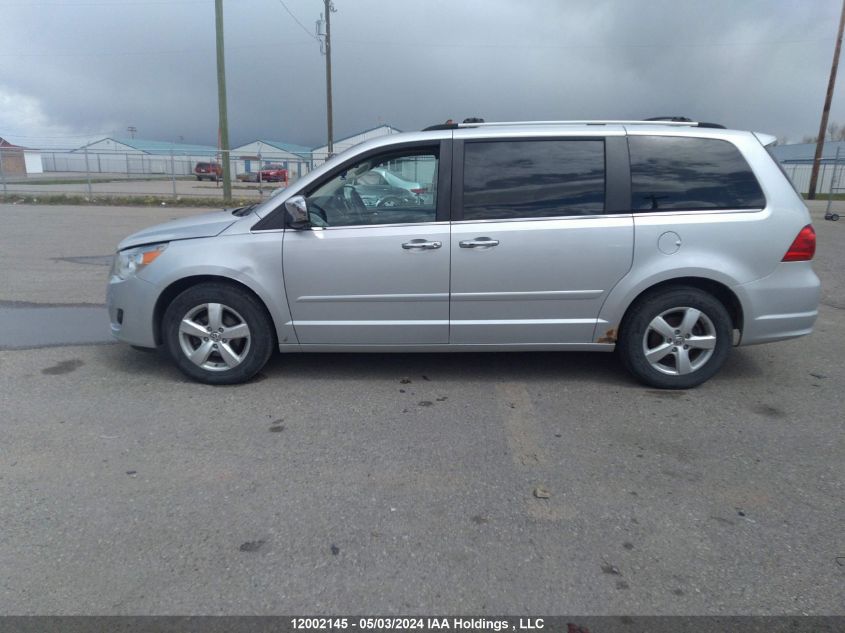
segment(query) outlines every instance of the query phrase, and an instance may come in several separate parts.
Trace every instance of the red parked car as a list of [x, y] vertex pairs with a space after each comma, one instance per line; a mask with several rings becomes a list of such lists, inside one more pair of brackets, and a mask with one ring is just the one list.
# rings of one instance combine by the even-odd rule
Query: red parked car
[[213, 162], [198, 162], [195, 167], [194, 172], [198, 181], [202, 181], [205, 177], [210, 180], [218, 181], [222, 176], [222, 167], [219, 163]]
[[261, 181], [270, 182], [286, 182], [288, 178], [287, 170], [282, 165], [270, 164], [259, 171]]

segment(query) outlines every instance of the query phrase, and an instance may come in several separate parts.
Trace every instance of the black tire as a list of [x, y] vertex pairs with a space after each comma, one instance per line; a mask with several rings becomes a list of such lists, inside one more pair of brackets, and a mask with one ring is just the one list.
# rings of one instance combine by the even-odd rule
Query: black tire
[[[712, 295], [694, 287], [676, 286], [663, 289], [640, 298], [630, 309], [621, 326], [617, 351], [624, 366], [633, 376], [646, 385], [662, 389], [688, 389], [702, 384], [718, 372], [727, 358], [733, 343], [733, 323], [724, 305]], [[687, 309], [694, 309], [704, 315], [696, 320], [690, 333], [680, 330]], [[710, 349], [701, 349], [696, 344], [686, 345], [683, 341], [686, 334], [692, 334], [692, 340], [699, 341], [715, 336], [715, 345]], [[671, 325], [670, 338], [664, 338], [653, 325], [663, 315], [661, 326]], [[659, 355], [664, 349], [668, 349], [665, 355], [653, 364], [646, 358], [646, 346]], [[700, 364], [688, 373], [677, 373], [682, 367], [681, 355], [693, 366]], [[694, 312], [690, 312], [690, 319], [694, 318]]]
[[202, 181], [202, 177], [198, 175], [196, 176], [197, 180], [201, 182]]
[[[215, 385], [237, 384], [249, 380], [265, 366], [276, 345], [272, 321], [263, 305], [250, 293], [232, 284], [210, 282], [196, 285], [184, 291], [171, 302], [166, 311], [162, 323], [162, 330], [165, 346], [172, 359], [183, 373], [200, 382]], [[196, 311], [196, 323], [207, 325], [211, 316], [207, 308], [203, 314], [203, 305], [219, 304], [223, 307], [220, 318], [224, 333], [215, 336], [224, 336], [229, 327], [239, 326], [241, 321], [248, 327], [248, 337], [234, 338], [228, 343], [224, 338], [205, 340], [180, 332], [180, 327], [184, 318]], [[214, 344], [214, 350], [207, 355], [206, 365], [218, 365], [213, 369], [201, 366], [189, 359], [182, 346], [199, 351], [199, 347]], [[235, 366], [227, 366], [222, 350], [224, 342], [230, 346], [225, 349], [230, 353], [242, 357]]]

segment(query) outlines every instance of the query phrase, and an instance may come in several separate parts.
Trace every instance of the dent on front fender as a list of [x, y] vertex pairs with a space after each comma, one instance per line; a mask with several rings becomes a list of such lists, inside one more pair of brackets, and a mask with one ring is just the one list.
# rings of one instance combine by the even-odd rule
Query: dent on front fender
[[170, 299], [169, 289], [190, 287], [192, 280], [200, 281], [214, 278], [233, 282], [242, 285], [254, 293], [266, 307], [273, 321], [279, 343], [297, 343], [286, 299], [282, 268], [282, 233], [248, 234], [225, 235], [214, 238], [173, 242], [161, 257], [143, 271], [143, 279], [156, 286], [158, 293], [157, 302]]

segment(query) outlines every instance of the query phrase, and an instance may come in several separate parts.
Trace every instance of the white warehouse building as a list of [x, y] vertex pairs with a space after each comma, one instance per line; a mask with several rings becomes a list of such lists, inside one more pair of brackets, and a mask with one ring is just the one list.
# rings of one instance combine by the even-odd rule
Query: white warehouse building
[[262, 168], [271, 164], [280, 164], [288, 171], [289, 177], [292, 181], [306, 174], [311, 168], [311, 149], [307, 147], [285, 142], [266, 140], [261, 139], [236, 147], [232, 149], [232, 171], [235, 175], [256, 173]]
[[107, 137], [70, 151], [42, 152], [45, 171], [106, 173], [123, 174], [163, 174], [188, 175], [193, 173], [194, 165], [198, 162], [217, 160], [218, 149], [212, 146], [196, 145], [169, 142]]
[[[334, 140], [333, 147], [334, 154], [338, 154], [364, 141], [381, 136], [400, 133], [402, 131], [387, 124], [384, 124], [377, 127], [366, 130], [352, 136]], [[328, 145], [323, 145], [312, 149], [313, 160], [314, 168], [327, 160], [328, 152]]]

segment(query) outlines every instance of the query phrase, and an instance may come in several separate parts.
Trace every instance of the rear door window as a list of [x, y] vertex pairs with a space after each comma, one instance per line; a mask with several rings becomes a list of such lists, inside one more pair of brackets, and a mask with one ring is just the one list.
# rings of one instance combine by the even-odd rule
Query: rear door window
[[526, 141], [486, 141], [466, 142], [464, 149], [463, 192], [463, 220], [493, 220], [601, 214], [604, 210], [605, 198], [605, 169], [604, 142], [600, 140], [530, 140]]
[[757, 180], [744, 158], [732, 143], [723, 140], [690, 137], [644, 136], [635, 135], [628, 138], [631, 166], [632, 196], [632, 210], [643, 212], [679, 211], [717, 209], [759, 209], [765, 207], [765, 198]]

